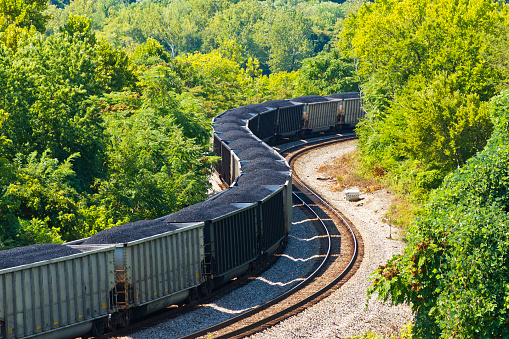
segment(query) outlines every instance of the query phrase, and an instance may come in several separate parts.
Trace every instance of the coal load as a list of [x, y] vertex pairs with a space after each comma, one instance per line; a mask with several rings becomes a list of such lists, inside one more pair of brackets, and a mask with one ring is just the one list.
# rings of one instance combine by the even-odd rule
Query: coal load
[[67, 256], [75, 254], [82, 253], [79, 250], [71, 248], [67, 246], [58, 244], [51, 244], [48, 243], [44, 244], [37, 244], [28, 246], [20, 247], [2, 251], [0, 251], [0, 270], [13, 267], [30, 264], [38, 262]]
[[229, 131], [238, 130], [245, 132], [247, 132], [246, 128], [245, 128], [240, 125], [239, 125], [232, 123], [224, 123], [226, 124], [215, 125], [214, 127], [214, 131], [217, 133], [224, 133]]
[[227, 203], [219, 201], [219, 199], [209, 199], [207, 201], [186, 207], [168, 216], [164, 220], [167, 222], [197, 222], [211, 220], [237, 210], [238, 208]]
[[290, 100], [271, 100], [273, 101], [268, 101], [263, 103], [264, 106], [272, 108], [279, 108], [293, 106], [295, 105], [291, 103]]
[[220, 135], [218, 135], [221, 140], [227, 141], [231, 141], [242, 138], [246, 138], [250, 136], [251, 134], [245, 129], [243, 130], [234, 130], [223, 133]]
[[347, 99], [356, 98], [360, 98], [360, 93], [356, 92], [348, 92], [344, 93], [339, 93], [328, 95], [327, 98], [334, 99]]
[[82, 244], [107, 244], [126, 243], [163, 233], [175, 230], [180, 228], [174, 225], [170, 225], [160, 218], [153, 220], [142, 220], [113, 227], [102, 231], [85, 240]]
[[251, 184], [240, 186], [235, 186], [225, 191], [216, 198], [225, 203], [255, 203], [264, 199], [272, 194], [272, 191], [266, 188], [257, 185]]
[[252, 160], [245, 164], [241, 168], [242, 172], [251, 172], [260, 169], [268, 169], [276, 171], [288, 171], [291, 169], [287, 165], [281, 162], [268, 158], [258, 158]]
[[262, 144], [261, 143], [261, 142], [254, 138], [240, 138], [228, 144], [228, 147], [233, 150], [243, 150], [250, 147], [256, 147]]
[[215, 125], [219, 125], [228, 123], [232, 123], [240, 126], [244, 126], [246, 125], [246, 121], [240, 118], [232, 116], [227, 115], [225, 116], [215, 120], [214, 123]]
[[237, 182], [238, 186], [251, 185], [284, 185], [287, 181], [289, 177], [289, 174], [275, 171], [268, 169], [260, 169], [242, 175], [237, 178]]
[[263, 146], [258, 146], [260, 147], [252, 147], [245, 149], [241, 152], [237, 154], [238, 158], [242, 161], [246, 161], [255, 159], [260, 158], [267, 158], [276, 160], [280, 160], [280, 157], [274, 153], [269, 149], [268, 148]]
[[252, 104], [254, 105], [250, 105], [244, 106], [227, 111], [225, 115], [228, 116], [236, 117], [242, 119], [249, 119], [253, 116], [251, 115], [263, 112], [267, 110], [267, 107], [263, 104]]
[[291, 101], [296, 102], [303, 103], [307, 103], [324, 102], [328, 101], [326, 97], [316, 95], [312, 95], [310, 96], [303, 96], [291, 99]]

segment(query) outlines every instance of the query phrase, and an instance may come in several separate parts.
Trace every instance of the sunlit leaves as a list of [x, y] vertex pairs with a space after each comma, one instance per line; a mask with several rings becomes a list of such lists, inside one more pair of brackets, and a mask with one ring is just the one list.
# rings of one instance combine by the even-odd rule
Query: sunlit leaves
[[[419, 338], [452, 337], [503, 337], [509, 335], [507, 305], [509, 290], [507, 286], [509, 261], [509, 150], [509, 92], [505, 92], [493, 100], [493, 118], [495, 129], [484, 150], [469, 160], [465, 165], [448, 176], [441, 187], [433, 193], [425, 214], [414, 226], [408, 234], [409, 244], [403, 256], [397, 256], [375, 272], [371, 292], [378, 291], [385, 300], [390, 296], [395, 303], [410, 301], [416, 314], [415, 336]], [[390, 270], [399, 272], [395, 275], [390, 274]]]

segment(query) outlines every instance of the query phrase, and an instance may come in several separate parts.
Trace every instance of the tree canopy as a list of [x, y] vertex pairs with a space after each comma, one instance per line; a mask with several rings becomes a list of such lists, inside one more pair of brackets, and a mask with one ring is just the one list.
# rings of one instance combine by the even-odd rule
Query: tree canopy
[[373, 167], [378, 166], [390, 171], [398, 172], [420, 168], [429, 179], [422, 182], [426, 189], [436, 188], [445, 175], [459, 166], [482, 149], [491, 133], [492, 126], [485, 104], [507, 84], [509, 69], [507, 62], [508, 12], [506, 5], [490, 0], [461, 1], [443, 0], [426, 1], [416, 0], [381, 0], [363, 5], [358, 12], [345, 21], [345, 29], [341, 32], [343, 53], [357, 62], [365, 108], [368, 112], [368, 117], [359, 128], [360, 144], [365, 158]]

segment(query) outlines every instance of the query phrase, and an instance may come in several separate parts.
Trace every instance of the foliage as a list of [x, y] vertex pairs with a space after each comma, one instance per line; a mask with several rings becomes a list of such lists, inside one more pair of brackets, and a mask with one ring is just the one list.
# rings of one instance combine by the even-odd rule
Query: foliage
[[4, 187], [4, 193], [1, 200], [2, 216], [0, 226], [3, 237], [13, 239], [15, 245], [19, 246], [38, 242], [61, 241], [61, 237], [69, 239], [79, 235], [79, 231], [75, 228], [80, 196], [72, 186], [72, 181], [76, 179], [76, 174], [72, 169], [72, 164], [79, 155], [74, 154], [61, 163], [57, 159], [49, 157], [50, 152], [45, 152], [39, 156], [36, 151], [27, 156], [18, 153], [12, 164], [14, 168], [12, 182]]
[[247, 67], [243, 68], [239, 62], [241, 59], [241, 51], [238, 45], [234, 43], [229, 46], [227, 42], [222, 49], [214, 50], [212, 52], [205, 54], [198, 52], [184, 56], [178, 56], [175, 61], [187, 69], [184, 73], [190, 76], [185, 76], [186, 86], [193, 95], [203, 99], [205, 111], [210, 118], [222, 111], [238, 106], [242, 106], [246, 99], [246, 92], [248, 88], [253, 86], [255, 77], [260, 75], [258, 71], [256, 61], [248, 60]]
[[0, 2], [0, 42], [14, 50], [16, 49], [19, 41], [38, 32], [44, 32], [46, 23], [50, 17], [43, 13], [47, 6], [47, 2], [43, 0], [35, 0], [31, 1], [19, 0], [4, 0]]
[[174, 57], [188, 53], [198, 52], [205, 54], [217, 49], [227, 41], [233, 40], [242, 47], [242, 59], [257, 59], [265, 75], [271, 72], [297, 70], [305, 58], [313, 55], [328, 47], [343, 18], [352, 6], [358, 6], [360, 0], [350, 0], [344, 3], [296, 1], [291, 3], [272, 1], [245, 0], [237, 1], [213, 0], [195, 0], [141, 1], [137, 2], [105, 0], [74, 0], [64, 8], [50, 7], [49, 12], [53, 17], [48, 26], [48, 33], [54, 32], [67, 21], [71, 14], [83, 15], [92, 19], [92, 29], [98, 36], [114, 46], [125, 48], [132, 51], [150, 39], [156, 40], [168, 54]]
[[412, 323], [407, 323], [404, 327], [400, 329], [399, 333], [394, 333], [388, 336], [389, 335], [379, 335], [375, 333], [371, 332], [364, 333], [364, 334], [360, 336], [355, 336], [351, 338], [354, 339], [411, 339], [412, 337], [412, 327], [413, 329]]
[[304, 59], [302, 63], [301, 74], [301, 92], [309, 95], [313, 94], [320, 95], [327, 95], [335, 93], [352, 92], [356, 92], [359, 90], [357, 77], [354, 66], [353, 61], [342, 57], [338, 50], [334, 49], [330, 52], [321, 52], [315, 57]]
[[445, 337], [503, 337], [509, 335], [508, 328], [507, 303], [509, 299], [508, 275], [507, 268], [509, 264], [509, 220], [507, 214], [509, 210], [509, 91], [493, 99], [493, 110], [492, 115], [495, 129], [484, 150], [469, 160], [465, 165], [448, 176], [440, 188], [433, 193], [422, 219], [417, 222], [408, 235], [410, 242], [403, 255], [394, 257], [374, 273], [373, 285], [369, 293], [377, 292], [386, 302], [390, 296], [391, 303], [411, 302], [416, 315], [414, 335], [422, 338]]
[[127, 222], [164, 215], [204, 199], [208, 184], [208, 172], [215, 158], [207, 155], [211, 128], [199, 101], [183, 90], [183, 68], [175, 63], [157, 64], [155, 60], [169, 61], [161, 46], [152, 40], [133, 53], [140, 66], [134, 66], [125, 51], [114, 48], [91, 32], [92, 23], [86, 17], [71, 15], [58, 32], [46, 37], [36, 33], [19, 40], [15, 51], [0, 42], [0, 171], [0, 244], [3, 248], [41, 242], [61, 242], [89, 236], [105, 228]]
[[[439, 180], [432, 179], [427, 189], [436, 188], [445, 175], [459, 166], [483, 147], [491, 132], [492, 127], [487, 113], [486, 102], [499, 91], [509, 75], [507, 62], [502, 62], [507, 49], [507, 10], [503, 4], [489, 0], [462, 1], [436, 0], [432, 1], [410, 0], [399, 1], [382, 0], [365, 4], [345, 22], [345, 28], [342, 32], [342, 49], [346, 56], [356, 59], [364, 100], [364, 106], [368, 113], [367, 119], [358, 127], [362, 152], [368, 166], [372, 168], [380, 167], [391, 173], [420, 168]], [[418, 165], [408, 167], [408, 161]]]

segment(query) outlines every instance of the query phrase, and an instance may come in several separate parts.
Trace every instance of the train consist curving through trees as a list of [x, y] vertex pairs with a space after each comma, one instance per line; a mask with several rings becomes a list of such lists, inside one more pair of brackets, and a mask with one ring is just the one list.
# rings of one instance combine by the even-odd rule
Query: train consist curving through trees
[[364, 114], [359, 93], [340, 93], [325, 97], [311, 96], [272, 101], [233, 109], [214, 117], [214, 150], [222, 159], [215, 168], [222, 180], [230, 187], [201, 203], [189, 206], [175, 213], [153, 220], [143, 220], [107, 229], [91, 237], [64, 244], [38, 244], [0, 252], [0, 339], [23, 338], [68, 338], [88, 334], [97, 335], [107, 329], [129, 324], [132, 320], [173, 304], [189, 302], [239, 276], [268, 258], [285, 243], [292, 219], [291, 170], [284, 158], [267, 145], [277, 139], [353, 127]]

